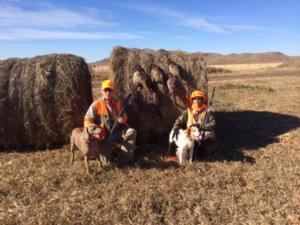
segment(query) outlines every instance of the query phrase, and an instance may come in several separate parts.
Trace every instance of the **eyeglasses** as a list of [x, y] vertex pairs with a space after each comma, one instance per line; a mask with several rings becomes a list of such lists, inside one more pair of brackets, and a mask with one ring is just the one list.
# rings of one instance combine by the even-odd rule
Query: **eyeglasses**
[[112, 89], [108, 88], [107, 88], [103, 90], [105, 91], [103, 92], [112, 92]]
[[194, 98], [191, 100], [202, 101], [205, 99], [198, 97]]

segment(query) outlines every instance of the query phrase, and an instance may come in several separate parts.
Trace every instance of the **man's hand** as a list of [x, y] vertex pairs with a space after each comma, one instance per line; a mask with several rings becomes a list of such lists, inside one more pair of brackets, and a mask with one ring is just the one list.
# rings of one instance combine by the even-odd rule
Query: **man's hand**
[[118, 117], [117, 121], [118, 119], [118, 123], [123, 124], [124, 124], [124, 119], [122, 117]]

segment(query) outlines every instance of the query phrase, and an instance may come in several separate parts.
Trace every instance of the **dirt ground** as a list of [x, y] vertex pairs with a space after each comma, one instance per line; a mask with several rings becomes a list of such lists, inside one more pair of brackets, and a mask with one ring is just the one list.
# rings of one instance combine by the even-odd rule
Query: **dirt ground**
[[104, 169], [98, 168], [97, 162], [91, 162], [92, 174], [86, 175], [82, 156], [77, 152], [74, 165], [69, 164], [70, 153], [68, 147], [48, 151], [24, 152], [0, 152], [0, 224], [204, 224], [300, 224], [300, 218], [300, 98], [300, 71], [287, 72], [281, 75], [274, 71], [270, 74], [242, 74], [238, 76], [216, 75], [210, 77], [209, 86], [217, 87], [214, 105], [214, 113], [217, 123], [216, 133], [219, 147], [216, 152], [191, 165], [179, 167], [175, 164], [167, 164], [161, 161], [161, 156], [167, 147], [154, 145], [142, 146], [144, 154], [138, 153], [137, 166], [133, 168], [120, 168], [113, 166]]

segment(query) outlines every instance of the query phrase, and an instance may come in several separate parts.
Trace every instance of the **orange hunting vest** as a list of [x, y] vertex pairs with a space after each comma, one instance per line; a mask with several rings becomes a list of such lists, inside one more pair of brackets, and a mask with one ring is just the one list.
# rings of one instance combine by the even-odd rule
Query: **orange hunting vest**
[[188, 108], [188, 112], [187, 127], [189, 127], [194, 124], [199, 124], [203, 123], [205, 115], [205, 110], [201, 112], [200, 113], [198, 117], [199, 118], [195, 118], [190, 108]]
[[[107, 133], [111, 130], [117, 116], [121, 110], [121, 104], [120, 100], [115, 100], [113, 99], [110, 105], [111, 109], [111, 111], [108, 110], [104, 100], [100, 99], [99, 99], [92, 103], [93, 111], [93, 118], [85, 118], [84, 121], [84, 127], [86, 127], [91, 124], [95, 124], [102, 128], [103, 132], [102, 133], [103, 137], [106, 137]], [[127, 120], [127, 116], [126, 113], [123, 113], [122, 116], [126, 124]]]

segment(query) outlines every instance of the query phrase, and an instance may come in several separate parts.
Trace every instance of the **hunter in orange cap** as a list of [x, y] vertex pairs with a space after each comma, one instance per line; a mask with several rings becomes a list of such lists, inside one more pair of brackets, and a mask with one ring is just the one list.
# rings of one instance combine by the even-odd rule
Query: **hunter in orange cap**
[[102, 90], [109, 89], [114, 90], [114, 85], [113, 81], [109, 80], [105, 80], [103, 81], [101, 86]]
[[196, 91], [193, 91], [190, 97], [190, 103], [192, 111], [195, 115], [198, 111], [198, 113], [205, 111], [207, 108], [206, 97], [203, 92], [199, 90], [194, 90]]
[[206, 97], [202, 91], [200, 90], [197, 90], [193, 91], [190, 97], [190, 101], [194, 99], [192, 98], [203, 98], [204, 101], [206, 101]]
[[101, 128], [102, 128], [102, 134], [105, 141], [113, 142], [119, 148], [116, 152], [112, 152], [110, 145], [106, 144], [99, 143], [101, 150], [104, 154], [103, 156], [110, 160], [112, 153], [116, 154], [117, 157], [120, 163], [127, 165], [133, 164], [133, 156], [135, 148], [136, 136], [137, 134], [135, 129], [129, 127], [127, 123], [127, 116], [119, 99], [113, 97], [113, 92], [115, 88], [113, 81], [109, 80], [104, 80], [101, 86], [101, 90], [102, 96], [98, 99], [92, 103], [87, 112], [84, 119], [84, 127], [87, 127], [92, 124], [95, 124]]
[[[202, 123], [203, 124], [206, 112], [208, 108], [207, 99], [204, 93], [200, 90], [195, 90], [190, 94], [189, 101], [190, 105], [176, 120], [173, 126], [173, 135], [177, 138], [180, 129], [184, 130], [193, 125], [199, 125], [200, 128]], [[205, 126], [205, 131], [204, 140], [202, 140], [203, 145], [201, 150], [204, 154], [212, 151], [215, 147], [215, 135], [214, 131], [215, 123], [214, 117], [211, 113], [208, 121]], [[195, 152], [197, 156], [197, 154], [199, 153]]]

